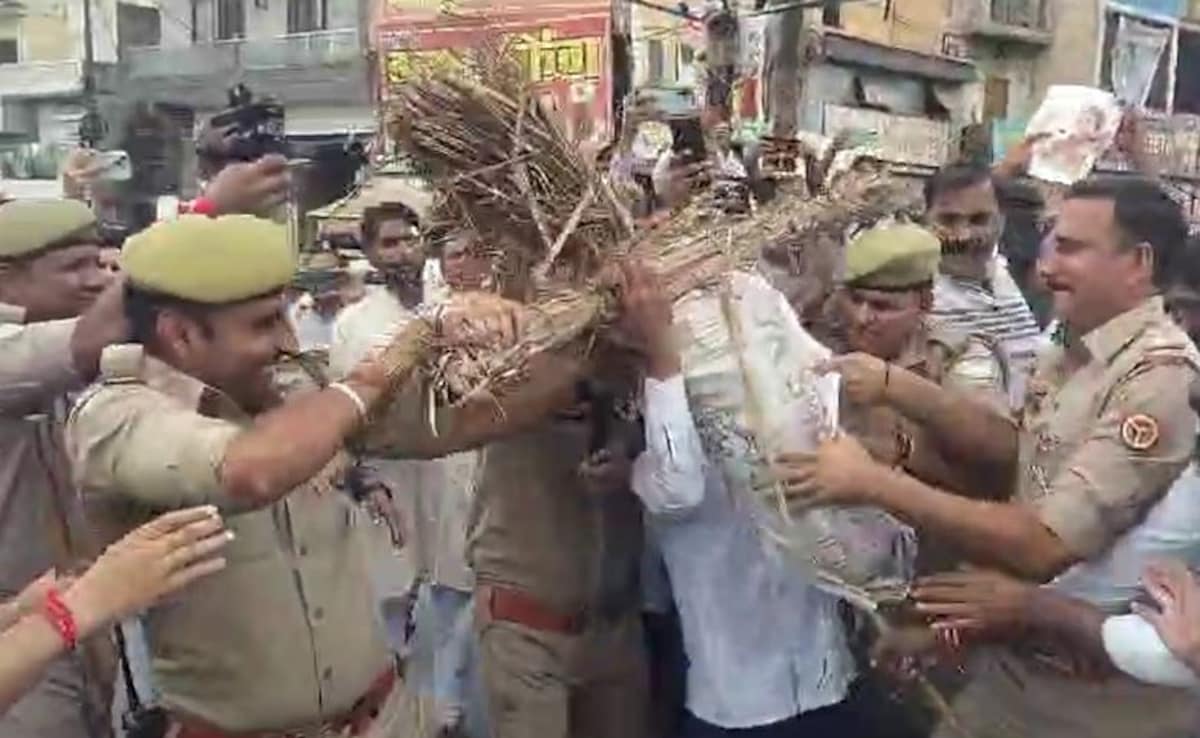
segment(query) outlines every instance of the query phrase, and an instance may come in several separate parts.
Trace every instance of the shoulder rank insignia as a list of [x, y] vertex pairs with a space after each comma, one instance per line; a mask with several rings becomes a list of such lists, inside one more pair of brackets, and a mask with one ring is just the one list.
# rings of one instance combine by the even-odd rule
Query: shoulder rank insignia
[[1122, 442], [1130, 449], [1136, 451], [1148, 451], [1158, 442], [1160, 435], [1158, 423], [1153, 417], [1143, 414], [1137, 414], [1127, 417], [1122, 423], [1120, 431]]

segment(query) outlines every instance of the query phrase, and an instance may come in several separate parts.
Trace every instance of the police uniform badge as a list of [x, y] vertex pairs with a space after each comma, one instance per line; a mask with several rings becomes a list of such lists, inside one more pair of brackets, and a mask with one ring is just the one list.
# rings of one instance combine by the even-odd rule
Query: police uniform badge
[[1136, 414], [1128, 417], [1122, 422], [1120, 432], [1122, 442], [1131, 450], [1142, 452], [1150, 450], [1158, 442], [1160, 435], [1158, 423], [1153, 417], [1143, 414]]

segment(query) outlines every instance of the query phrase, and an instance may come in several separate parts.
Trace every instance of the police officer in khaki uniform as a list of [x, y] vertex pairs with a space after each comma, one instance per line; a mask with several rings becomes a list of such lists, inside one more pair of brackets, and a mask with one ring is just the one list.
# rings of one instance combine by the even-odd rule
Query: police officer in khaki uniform
[[183, 595], [151, 610], [146, 622], [154, 673], [177, 738], [270, 735], [400, 736], [405, 721], [393, 661], [377, 616], [364, 554], [362, 516], [335, 487], [345, 439], [360, 428], [371, 409], [407, 372], [408, 366], [388, 367], [384, 358], [365, 358], [342, 382], [280, 402], [273, 392], [270, 367], [290, 339], [283, 294], [297, 266], [283, 227], [247, 216], [189, 217], [156, 225], [128, 241], [122, 263], [129, 282], [126, 304], [136, 344], [110, 347], [101, 359], [101, 383], [81, 399], [68, 422], [67, 441], [73, 468], [95, 522], [110, 539], [163, 510], [210, 503], [222, 508], [233, 538], [227, 549], [228, 568]]
[[[1185, 333], [1171, 321], [1157, 292], [1170, 274], [1187, 233], [1180, 209], [1155, 183], [1135, 178], [1099, 178], [1077, 183], [1066, 194], [1054, 235], [1055, 246], [1042, 266], [1066, 339], [1040, 356], [1018, 424], [917, 379], [893, 382], [889, 391], [901, 394], [922, 420], [975, 456], [1006, 462], [1015, 480], [1009, 502], [986, 502], [946, 493], [870, 460], [862, 446], [847, 437], [824, 444], [815, 456], [794, 460], [785, 476], [792, 493], [811, 504], [864, 504], [881, 506], [920, 528], [951, 540], [972, 560], [1057, 588], [1081, 571], [1103, 576], [1104, 556], [1164, 495], [1191, 458], [1196, 421], [1188, 403], [1188, 389], [1200, 374], [1200, 355]], [[1118, 675], [1094, 682], [1057, 661], [1055, 648], [1027, 639], [1017, 610], [1005, 610], [996, 587], [969, 574], [934, 593], [917, 591], [925, 610], [967, 625], [985, 621], [992, 637], [1012, 637], [1009, 648], [979, 648], [970, 662], [971, 682], [953, 703], [959, 723], [976, 736], [1192, 736], [1196, 705], [1186, 692], [1143, 686]], [[945, 735], [955, 734], [954, 726], [943, 725]]]
[[[633, 447], [640, 435], [631, 406], [619, 388], [634, 386], [635, 360], [617, 359], [619, 351], [597, 348], [591, 355], [606, 357], [602, 367], [569, 349], [531, 356], [525, 380], [495, 393], [493, 397], [467, 398], [465, 406], [451, 417], [444, 411], [434, 413], [436, 434], [429, 433], [431, 413], [423, 407], [421, 387], [408, 386], [382, 425], [405, 430], [386, 442], [367, 441], [373, 455], [397, 458], [438, 458], [471, 448], [481, 448], [475, 480], [466, 557], [474, 573], [475, 620], [492, 738], [575, 738], [586, 737], [639, 738], [647, 726], [647, 674], [638, 612], [640, 601], [641, 508], [628, 487]], [[505, 337], [493, 320], [485, 320], [467, 335]], [[459, 296], [470, 304], [486, 297], [478, 292]]]
[[887, 388], [894, 374], [898, 382], [902, 374], [922, 377], [941, 386], [968, 393], [999, 408], [1007, 404], [1007, 364], [991, 340], [979, 335], [961, 335], [928, 320], [933, 298], [932, 287], [941, 256], [940, 243], [932, 233], [917, 225], [892, 224], [876, 226], [852, 239], [845, 252], [844, 282], [836, 297], [848, 353], [832, 362], [843, 377], [842, 425], [883, 463], [903, 468], [924, 481], [957, 490], [977, 488], [981, 475], [962, 459], [948, 458], [938, 439], [904, 414], [904, 408], [891, 405]]
[[[66, 415], [67, 393], [80, 389], [95, 376], [102, 347], [123, 340], [125, 329], [118, 286], [101, 295], [110, 278], [99, 267], [100, 244], [93, 214], [82, 203], [60, 200], [19, 200], [0, 205], [0, 600], [15, 597], [26, 585], [53, 567], [67, 573], [92, 553], [60, 442], [61, 423]], [[82, 738], [109, 734], [107, 692], [116, 668], [105, 640], [101, 639], [55, 662], [40, 686], [0, 717], [0, 735], [27, 738]]]
[[[622, 444], [635, 436], [637, 426], [622, 419], [596, 415], [615, 412], [595, 397], [586, 410], [563, 412], [528, 431], [491, 444], [482, 450], [468, 557], [476, 576], [475, 600], [482, 666], [493, 738], [584, 738], [640, 738], [648, 726], [648, 677], [640, 620], [641, 507], [628, 487], [629, 449]], [[612, 445], [601, 452], [607, 461], [596, 462], [588, 457], [597, 443], [597, 426], [611, 425]]]

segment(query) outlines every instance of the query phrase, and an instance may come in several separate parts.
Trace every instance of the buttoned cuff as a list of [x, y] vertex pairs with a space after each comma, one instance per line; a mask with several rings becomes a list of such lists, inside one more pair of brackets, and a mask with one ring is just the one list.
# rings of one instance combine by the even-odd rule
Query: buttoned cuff
[[646, 406], [648, 409], [653, 406], [658, 411], [669, 417], [674, 417], [679, 410], [688, 411], [688, 406], [685, 384], [682, 374], [677, 374], [664, 380], [646, 377], [644, 390]]

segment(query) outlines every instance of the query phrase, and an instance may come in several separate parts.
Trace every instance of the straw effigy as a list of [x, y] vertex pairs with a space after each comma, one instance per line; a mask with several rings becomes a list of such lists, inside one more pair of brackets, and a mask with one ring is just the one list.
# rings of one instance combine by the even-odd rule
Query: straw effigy
[[[606, 180], [523, 83], [520, 71], [502, 52], [487, 49], [469, 75], [440, 72], [418, 76], [400, 89], [390, 105], [390, 132], [404, 152], [430, 173], [439, 196], [438, 220], [467, 232], [494, 257], [496, 290], [528, 305], [531, 316], [517, 345], [505, 349], [435, 344], [423, 367], [439, 402], [449, 405], [480, 394], [493, 395], [521, 380], [528, 360], [537, 353], [587, 341], [615, 317], [615, 297], [603, 276], [606, 268], [625, 257], [645, 261], [657, 270], [670, 297], [677, 301], [699, 290], [720, 289], [732, 272], [754, 269], [765, 253], [788, 264], [789, 271], [805, 285], [798, 306], [806, 327], [821, 337], [834, 333], [822, 308], [834, 289], [837, 255], [850, 232], [889, 217], [907, 217], [920, 209], [910, 188], [876, 168], [854, 168], [834, 178], [821, 171], [816, 179], [782, 179], [776, 197], [746, 217], [715, 217], [702, 197], [650, 232], [636, 232], [627, 211]], [[843, 561], [846, 550], [810, 521], [791, 518], [778, 485], [756, 485], [757, 504], [778, 517], [764, 533], [809, 567], [818, 581], [866, 611], [880, 630], [886, 628], [877, 607], [905, 599], [906, 581], [871, 581]], [[953, 725], [955, 721], [938, 694], [926, 685], [927, 697]]]
[[673, 301], [700, 289], [715, 288], [733, 271], [753, 269], [765, 250], [785, 257], [794, 272], [810, 279], [808, 301], [819, 303], [833, 287], [836, 256], [849, 231], [911, 207], [910, 190], [877, 169], [845, 174], [830, 188], [813, 188], [798, 180], [783, 180], [778, 196], [748, 217], [715, 217], [702, 197], [653, 230], [636, 233], [626, 209], [603, 177], [523, 83], [520, 70], [500, 48], [476, 50], [470, 74], [439, 72], [418, 76], [398, 90], [389, 108], [391, 133], [403, 151], [431, 174], [439, 199], [437, 219], [474, 234], [473, 241], [492, 255], [498, 292], [527, 304], [532, 315], [517, 346], [503, 348], [437, 345], [424, 367], [441, 403], [451, 404], [519, 382], [530, 356], [586, 339], [614, 317], [615, 297], [603, 277], [606, 267], [628, 257], [653, 265]]
[[[399, 90], [390, 107], [390, 130], [402, 149], [431, 173], [439, 195], [439, 220], [473, 232], [494, 258], [497, 290], [532, 306], [533, 318], [520, 345], [503, 351], [449, 345], [440, 349], [431, 372], [440, 402], [449, 403], [517, 381], [530, 355], [567, 344], [601, 326], [612, 316], [612, 297], [601, 278], [605, 266], [625, 256], [644, 260], [657, 268], [673, 298], [716, 283], [730, 271], [754, 266], [764, 248], [786, 252], [797, 271], [819, 271], [835, 262], [832, 258], [850, 228], [904, 208], [908, 190], [879, 173], [843, 178], [835, 190], [812, 197], [800, 183], [784, 185], [780, 195], [750, 218], [714, 220], [705, 203], [696, 203], [650, 233], [636, 234], [627, 211], [605, 179], [520, 81], [519, 71], [500, 54], [478, 76], [432, 74], [416, 78]], [[814, 286], [828, 287], [834, 274], [820, 274]]]

